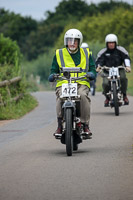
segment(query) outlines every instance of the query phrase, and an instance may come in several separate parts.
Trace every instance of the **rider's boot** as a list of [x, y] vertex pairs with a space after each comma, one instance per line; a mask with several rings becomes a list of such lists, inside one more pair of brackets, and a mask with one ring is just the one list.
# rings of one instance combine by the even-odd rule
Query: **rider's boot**
[[109, 103], [110, 99], [107, 95], [106, 98], [104, 102], [104, 106], [107, 107], [109, 106]]
[[125, 93], [125, 96], [123, 93], [123, 97], [124, 105], [129, 105], [129, 101]]
[[56, 138], [60, 138], [62, 135], [62, 118], [57, 118], [58, 125], [57, 129], [54, 134], [54, 135]]
[[87, 124], [83, 124], [83, 128], [84, 132], [82, 135], [83, 135], [83, 139], [92, 139], [92, 138], [91, 135], [92, 137], [92, 132], [90, 130], [88, 125]]

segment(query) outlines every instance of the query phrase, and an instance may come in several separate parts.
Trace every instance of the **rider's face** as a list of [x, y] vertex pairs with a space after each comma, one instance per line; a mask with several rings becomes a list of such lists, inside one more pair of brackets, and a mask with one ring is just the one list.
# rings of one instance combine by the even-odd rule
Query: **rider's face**
[[108, 42], [107, 45], [109, 49], [114, 49], [116, 45], [116, 43], [114, 42]]
[[68, 41], [68, 48], [71, 49], [77, 49], [78, 47], [78, 39], [73, 39], [69, 38]]

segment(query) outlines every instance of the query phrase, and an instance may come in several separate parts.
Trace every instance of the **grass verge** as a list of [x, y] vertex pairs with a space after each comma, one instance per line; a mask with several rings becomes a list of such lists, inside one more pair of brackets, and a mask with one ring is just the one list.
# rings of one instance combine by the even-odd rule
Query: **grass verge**
[[23, 116], [27, 113], [34, 109], [38, 104], [37, 100], [32, 96], [30, 94], [26, 94], [18, 103], [11, 103], [5, 106], [1, 106], [0, 109], [0, 120], [18, 119], [19, 118]]

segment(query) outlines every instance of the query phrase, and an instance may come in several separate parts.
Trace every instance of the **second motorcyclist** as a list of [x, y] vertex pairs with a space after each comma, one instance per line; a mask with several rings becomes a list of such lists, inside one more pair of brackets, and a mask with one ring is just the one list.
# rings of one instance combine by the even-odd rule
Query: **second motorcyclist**
[[[118, 39], [116, 35], [114, 34], [108, 34], [105, 38], [105, 42], [106, 46], [104, 49], [100, 50], [97, 56], [96, 62], [97, 72], [99, 72], [101, 68], [101, 66], [114, 67], [116, 67], [124, 65], [127, 72], [131, 72], [130, 58], [129, 57], [127, 50], [123, 47], [122, 46], [118, 46]], [[129, 104], [129, 101], [127, 97], [127, 89], [128, 81], [126, 77], [126, 74], [124, 69], [119, 69], [120, 76], [121, 90], [121, 91], [123, 95], [124, 104], [127, 105]], [[108, 106], [110, 100], [108, 94], [110, 88], [109, 81], [106, 76], [105, 78], [104, 76], [102, 85], [103, 87], [103, 94], [105, 95], [106, 99], [104, 103], [105, 106]], [[108, 73], [108, 71], [104, 71], [107, 75]]]

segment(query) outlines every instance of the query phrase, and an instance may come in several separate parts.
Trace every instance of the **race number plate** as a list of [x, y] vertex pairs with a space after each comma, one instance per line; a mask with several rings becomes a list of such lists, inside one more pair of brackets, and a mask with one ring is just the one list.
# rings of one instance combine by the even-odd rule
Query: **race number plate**
[[65, 97], [73, 96], [77, 96], [77, 83], [72, 83], [70, 84], [62, 84], [62, 96]]

